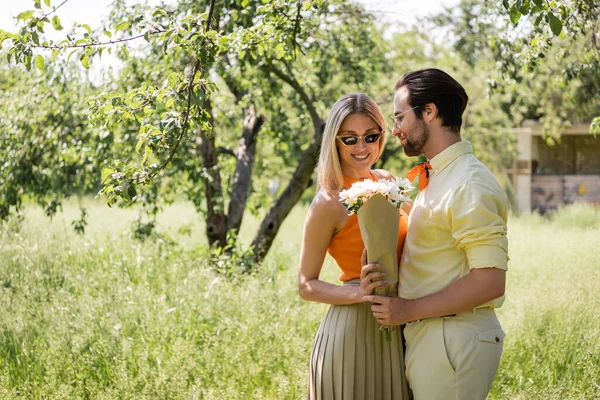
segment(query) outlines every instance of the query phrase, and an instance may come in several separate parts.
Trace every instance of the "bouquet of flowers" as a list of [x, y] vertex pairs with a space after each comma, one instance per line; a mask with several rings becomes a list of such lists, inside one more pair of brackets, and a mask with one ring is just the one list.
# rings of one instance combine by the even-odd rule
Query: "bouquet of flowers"
[[354, 183], [349, 189], [341, 191], [339, 195], [340, 199], [345, 207], [350, 211], [350, 215], [354, 214], [371, 198], [375, 195], [379, 194], [397, 209], [401, 208], [403, 203], [411, 199], [406, 194], [414, 189], [407, 178], [397, 178], [392, 180], [383, 179], [376, 181], [368, 179]]
[[[340, 199], [346, 208], [350, 211], [350, 215], [357, 214], [361, 234], [367, 253], [367, 263], [379, 263], [381, 271], [385, 273], [386, 284], [375, 289], [375, 294], [386, 296], [398, 296], [398, 262], [396, 250], [397, 246], [400, 214], [399, 210], [403, 203], [411, 199], [406, 194], [413, 189], [408, 179], [397, 178], [392, 180], [381, 179], [377, 181], [369, 180], [360, 181], [353, 184], [349, 189], [341, 191], [339, 195]], [[390, 327], [382, 327], [386, 332], [386, 337], [391, 340]]]

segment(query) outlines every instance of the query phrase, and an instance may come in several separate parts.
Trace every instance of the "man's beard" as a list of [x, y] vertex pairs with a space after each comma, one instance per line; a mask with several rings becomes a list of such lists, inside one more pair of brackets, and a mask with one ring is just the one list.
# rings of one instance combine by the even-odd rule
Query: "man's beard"
[[423, 149], [425, 145], [428, 141], [430, 136], [430, 131], [429, 127], [426, 122], [422, 120], [418, 120], [416, 129], [411, 133], [411, 138], [407, 135], [405, 143], [403, 146], [404, 153], [408, 156], [418, 156], [423, 154]]

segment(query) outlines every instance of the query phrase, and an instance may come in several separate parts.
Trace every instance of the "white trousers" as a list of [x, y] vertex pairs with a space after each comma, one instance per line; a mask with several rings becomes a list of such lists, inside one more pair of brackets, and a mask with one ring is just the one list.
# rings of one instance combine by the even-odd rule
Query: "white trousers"
[[406, 344], [406, 376], [413, 393], [415, 400], [485, 400], [490, 389], [500, 361], [505, 336], [493, 308], [482, 308], [448, 317], [427, 319], [410, 323], [405, 326], [404, 332]]

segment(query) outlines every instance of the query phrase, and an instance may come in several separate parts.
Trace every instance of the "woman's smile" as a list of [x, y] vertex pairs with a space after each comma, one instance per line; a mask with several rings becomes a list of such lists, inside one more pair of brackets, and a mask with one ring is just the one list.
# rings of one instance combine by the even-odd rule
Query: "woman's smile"
[[365, 154], [360, 155], [356, 154], [352, 154], [353, 158], [354, 158], [359, 161], [362, 161], [366, 159], [370, 156], [370, 153], [367, 153]]

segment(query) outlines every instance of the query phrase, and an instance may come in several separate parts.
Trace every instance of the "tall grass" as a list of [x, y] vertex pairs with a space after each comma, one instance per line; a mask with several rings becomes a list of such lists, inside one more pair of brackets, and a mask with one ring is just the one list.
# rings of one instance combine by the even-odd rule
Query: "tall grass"
[[[180, 245], [165, 241], [138, 242], [131, 238], [128, 223], [136, 218], [135, 212], [111, 210], [87, 200], [90, 219], [86, 236], [73, 235], [69, 221], [77, 216], [77, 208], [72, 204], [50, 222], [35, 208], [29, 209], [20, 230], [4, 223], [0, 232], [0, 398], [99, 399], [129, 398], [210, 399], [297, 399], [306, 397], [308, 360], [312, 341], [327, 306], [301, 301], [296, 292], [297, 265], [305, 208], [297, 208], [283, 226], [272, 252], [256, 274], [227, 279], [210, 268], [200, 246], [205, 245], [202, 224], [190, 205], [180, 204], [167, 208], [159, 218], [159, 228]], [[577, 209], [583, 223], [563, 224], [572, 219], [573, 209], [560, 210], [552, 219], [537, 217], [511, 218], [509, 230], [511, 259], [506, 303], [498, 312], [507, 334], [505, 350], [491, 397], [495, 399], [590, 399], [600, 397], [600, 330], [598, 288], [600, 284], [600, 226], [586, 223], [595, 216], [593, 209]], [[248, 244], [259, 221], [248, 217], [242, 229], [243, 240]], [[327, 281], [337, 281], [336, 267], [329, 259], [323, 271]], [[186, 225], [192, 235], [180, 235], [179, 226]]]
[[575, 205], [563, 208], [545, 218], [535, 214], [520, 218], [512, 218], [509, 226], [510, 260], [507, 287], [508, 293], [506, 303], [499, 311], [499, 317], [508, 334], [505, 349], [493, 392], [494, 398], [524, 399], [600, 399], [600, 305], [600, 214], [596, 208], [586, 205]]

